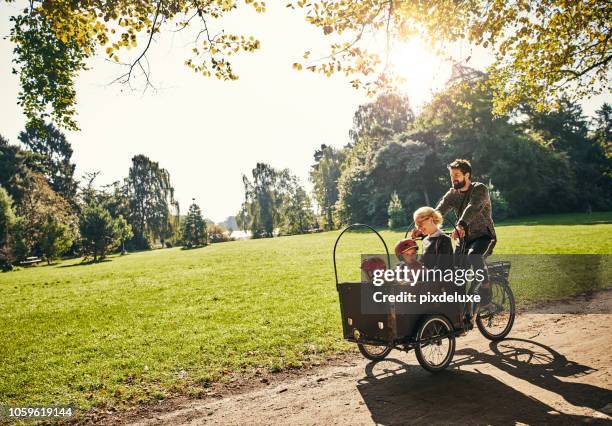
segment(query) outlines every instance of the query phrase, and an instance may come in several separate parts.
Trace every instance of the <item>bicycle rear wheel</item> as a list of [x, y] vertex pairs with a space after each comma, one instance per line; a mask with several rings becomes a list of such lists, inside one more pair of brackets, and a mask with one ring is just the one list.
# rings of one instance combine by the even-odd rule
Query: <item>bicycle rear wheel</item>
[[480, 308], [476, 319], [477, 326], [481, 333], [488, 339], [494, 341], [498, 341], [504, 339], [511, 331], [515, 318], [515, 300], [512, 291], [506, 282], [491, 282], [491, 287], [492, 295], [491, 302], [486, 309]]

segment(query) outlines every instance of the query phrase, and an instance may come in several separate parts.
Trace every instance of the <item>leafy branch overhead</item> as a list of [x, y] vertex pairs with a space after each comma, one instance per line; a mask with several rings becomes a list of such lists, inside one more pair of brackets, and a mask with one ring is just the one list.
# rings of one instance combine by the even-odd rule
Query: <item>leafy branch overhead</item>
[[[352, 85], [373, 95], [396, 87], [399, 81], [388, 54], [397, 43], [419, 35], [440, 55], [452, 58], [458, 42], [491, 49], [495, 59], [488, 71], [494, 92], [494, 113], [503, 114], [520, 104], [528, 104], [538, 110], [549, 110], [563, 94], [575, 100], [611, 90], [610, 78], [612, 9], [609, 2], [597, 0], [430, 0], [286, 0], [284, 6], [304, 13], [306, 21], [321, 29], [323, 34], [332, 39], [329, 50], [315, 57], [310, 50], [303, 54], [303, 61], [293, 63], [293, 68], [331, 76], [338, 73], [350, 76]], [[196, 72], [223, 80], [238, 79], [229, 58], [236, 54], [260, 49], [260, 42], [252, 36], [227, 33], [213, 23], [244, 4], [258, 12], [264, 12], [267, 6], [263, 1], [245, 0], [116, 0], [112, 1], [32, 0], [29, 7], [11, 18], [13, 25], [10, 38], [15, 45], [13, 72], [19, 75], [21, 87], [18, 101], [32, 125], [51, 120], [62, 127], [77, 129], [75, 79], [90, 57], [99, 52], [125, 69], [114, 81], [129, 84], [138, 72], [146, 79], [145, 88], [151, 86], [147, 53], [155, 38], [168, 28], [175, 32], [189, 27], [196, 30], [195, 44], [185, 64]]]
[[[152, 86], [149, 79], [150, 71], [146, 55], [154, 38], [166, 27], [171, 27], [173, 31], [179, 31], [189, 27], [197, 29], [195, 44], [185, 64], [196, 72], [223, 80], [234, 80], [238, 78], [227, 58], [240, 52], [252, 52], [260, 48], [260, 42], [253, 37], [213, 30], [212, 21], [219, 19], [238, 7], [239, 0], [160, 0], [156, 1], [134, 0], [100, 1], [39, 0], [30, 2], [30, 6], [11, 18], [13, 25], [10, 35], [11, 41], [15, 44], [13, 73], [19, 74], [21, 89], [18, 100], [32, 126], [51, 120], [65, 128], [77, 130], [75, 79], [80, 71], [86, 69], [86, 60], [101, 51], [110, 60], [124, 67], [126, 71], [116, 78], [115, 82], [129, 84], [137, 71], [145, 77], [147, 87]], [[260, 14], [266, 8], [264, 1], [242, 0]], [[139, 43], [139, 39], [144, 39], [144, 43]], [[137, 50], [136, 54], [127, 51]]]
[[539, 110], [551, 109], [552, 103], [566, 93], [576, 99], [608, 91], [611, 87], [610, 78], [612, 9], [609, 2], [594, 0], [466, 0], [462, 1], [442, 0], [421, 1], [391, 0], [291, 0], [286, 7], [305, 10], [307, 21], [320, 28], [324, 34], [336, 39], [331, 45], [330, 55], [316, 60], [310, 60], [311, 52], [304, 53], [304, 63], [295, 63], [293, 68], [318, 72], [328, 76], [340, 72], [348, 76], [354, 75], [353, 85], [375, 93], [392, 87], [396, 82], [387, 59], [389, 48], [395, 43], [418, 35], [430, 43], [430, 47], [442, 55], [450, 57], [456, 49], [456, 43], [463, 41], [492, 50], [496, 59], [488, 71], [494, 88], [494, 111], [499, 114], [507, 112], [520, 103], [528, 103]]

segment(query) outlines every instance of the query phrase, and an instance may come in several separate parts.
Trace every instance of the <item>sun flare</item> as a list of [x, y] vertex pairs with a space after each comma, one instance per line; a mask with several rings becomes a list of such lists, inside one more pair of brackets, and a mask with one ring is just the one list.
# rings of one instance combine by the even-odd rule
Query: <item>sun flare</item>
[[393, 72], [404, 80], [401, 88], [409, 97], [412, 105], [418, 107], [429, 101], [434, 93], [438, 90], [443, 87], [450, 77], [451, 73], [451, 64], [446, 60], [436, 55], [426, 42], [419, 38], [414, 38], [409, 41], [396, 45], [390, 54], [389, 59]]

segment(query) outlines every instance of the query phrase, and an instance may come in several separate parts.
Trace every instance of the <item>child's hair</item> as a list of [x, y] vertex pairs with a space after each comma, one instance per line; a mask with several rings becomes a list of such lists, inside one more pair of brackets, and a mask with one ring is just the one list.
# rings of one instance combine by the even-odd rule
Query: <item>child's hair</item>
[[443, 222], [443, 218], [440, 212], [430, 207], [421, 207], [415, 211], [413, 216], [416, 221], [417, 216], [418, 217], [428, 218], [431, 217], [436, 225], [441, 225]]

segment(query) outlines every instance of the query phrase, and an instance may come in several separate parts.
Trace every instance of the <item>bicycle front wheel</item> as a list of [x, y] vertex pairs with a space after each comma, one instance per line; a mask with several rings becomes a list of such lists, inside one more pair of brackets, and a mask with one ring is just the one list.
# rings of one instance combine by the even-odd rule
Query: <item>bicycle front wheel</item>
[[511, 331], [515, 318], [515, 300], [511, 289], [506, 282], [491, 282], [492, 299], [489, 305], [479, 308], [476, 321], [479, 330], [486, 338], [492, 341], [498, 341], [504, 339]]

